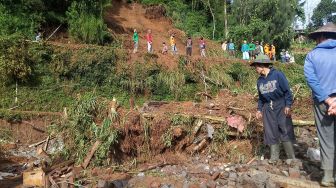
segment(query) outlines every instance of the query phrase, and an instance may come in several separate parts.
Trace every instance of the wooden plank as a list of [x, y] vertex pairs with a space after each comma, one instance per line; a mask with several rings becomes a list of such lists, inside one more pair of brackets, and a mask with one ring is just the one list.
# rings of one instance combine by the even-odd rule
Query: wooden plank
[[43, 187], [45, 184], [45, 174], [42, 169], [43, 168], [39, 168], [37, 169], [33, 169], [35, 170], [23, 172], [23, 186], [28, 187]]
[[90, 150], [85, 159], [82, 165], [82, 166], [85, 170], [89, 164], [91, 160], [91, 159], [96, 151], [99, 147], [101, 143], [98, 139], [93, 145]]

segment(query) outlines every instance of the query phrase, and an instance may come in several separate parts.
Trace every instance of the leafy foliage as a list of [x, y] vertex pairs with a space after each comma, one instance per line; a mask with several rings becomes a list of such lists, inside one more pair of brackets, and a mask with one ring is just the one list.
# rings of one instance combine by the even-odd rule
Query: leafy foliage
[[32, 64], [33, 64], [31, 55], [28, 51], [28, 44], [24, 41], [22, 37], [13, 35], [6, 37], [1, 37], [0, 40], [0, 80], [4, 83], [9, 83], [15, 81], [26, 81], [31, 76], [33, 71], [32, 68]]
[[109, 119], [105, 119], [102, 124], [98, 126], [95, 121], [102, 108], [105, 108], [98, 102], [98, 98], [92, 93], [87, 93], [82, 96], [80, 96], [79, 100], [70, 110], [68, 118], [63, 122], [58, 131], [63, 132], [67, 141], [65, 154], [67, 157], [76, 156], [77, 162], [81, 162], [84, 158], [89, 150], [90, 144], [87, 143], [93, 143], [98, 140], [102, 143], [97, 150], [94, 160], [94, 164], [98, 165], [102, 165], [103, 163], [108, 157], [109, 152], [112, 146], [117, 143], [118, 135], [118, 131], [113, 127], [113, 123]]
[[318, 5], [314, 10], [312, 18], [312, 25], [309, 26], [313, 26], [315, 28], [322, 26], [324, 22], [332, 22], [336, 23], [336, 15], [334, 14], [332, 14], [336, 12], [336, 2], [332, 0], [321, 0], [321, 1]]
[[[107, 33], [107, 28], [103, 21], [102, 14], [103, 2], [99, 1], [96, 3], [93, 1], [82, 1], [78, 2], [74, 1], [69, 9], [67, 13], [68, 22], [69, 26], [69, 32], [71, 36], [75, 39], [86, 43], [99, 44], [103, 44], [110, 40], [110, 36], [108, 32]], [[91, 8], [95, 6], [97, 8]]]

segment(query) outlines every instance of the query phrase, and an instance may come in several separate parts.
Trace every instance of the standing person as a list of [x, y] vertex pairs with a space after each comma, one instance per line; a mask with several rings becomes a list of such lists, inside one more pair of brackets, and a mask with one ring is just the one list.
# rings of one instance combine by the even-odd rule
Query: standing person
[[173, 33], [170, 37], [170, 42], [172, 53], [173, 55], [177, 54], [177, 50], [175, 38]]
[[199, 45], [200, 49], [201, 57], [206, 57], [205, 49], [206, 47], [205, 41], [203, 37], [201, 37], [199, 41]]
[[271, 47], [270, 53], [272, 58], [271, 59], [271, 60], [276, 61], [276, 49], [274, 44], [272, 42]]
[[257, 55], [261, 54], [261, 44], [260, 46], [259, 41], [256, 41], [255, 52], [255, 56], [259, 56]]
[[189, 36], [186, 42], [186, 54], [187, 56], [191, 56], [192, 54], [192, 40], [190, 36]]
[[168, 47], [164, 41], [162, 44], [162, 52], [161, 53], [165, 55], [168, 54]]
[[227, 41], [222, 42], [222, 45], [221, 46], [223, 51], [226, 52], [227, 50], [228, 44], [227, 46]]
[[235, 46], [231, 38], [230, 41], [228, 45], [229, 55], [233, 57], [235, 57]]
[[241, 49], [243, 56], [243, 60], [249, 60], [249, 46], [246, 41], [247, 40], [244, 40], [242, 45]]
[[312, 91], [314, 102], [314, 113], [321, 153], [321, 167], [324, 171], [324, 175], [321, 182], [322, 186], [334, 186], [335, 180], [335, 159], [335, 144], [336, 122], [336, 83], [335, 79], [336, 71], [336, 25], [329, 23], [314, 32], [310, 33], [308, 37], [316, 41], [317, 45], [312, 51], [307, 54], [304, 66], [304, 73], [308, 84]]
[[255, 53], [256, 45], [255, 45], [253, 40], [252, 39], [251, 43], [247, 44], [249, 45], [249, 55], [251, 59], [255, 59]]
[[133, 53], [136, 53], [138, 50], [139, 41], [139, 37], [136, 29], [134, 29], [133, 38], [134, 48]]
[[269, 58], [265, 55], [259, 55], [250, 66], [254, 66], [256, 71], [260, 76], [257, 81], [257, 87], [259, 96], [258, 103], [258, 109], [256, 115], [257, 119], [262, 118], [264, 127], [264, 143], [270, 146], [270, 155], [271, 153], [270, 162], [272, 163], [279, 159], [280, 144], [281, 142], [284, 147], [288, 159], [294, 159], [295, 157], [293, 146], [293, 142], [295, 142], [295, 138], [291, 115], [291, 108], [293, 100], [291, 91], [287, 80], [285, 76], [282, 72], [275, 69], [271, 66], [272, 64]]
[[260, 54], [266, 54], [264, 52], [263, 41], [261, 41], [260, 44]]
[[147, 45], [147, 49], [149, 53], [153, 52], [152, 44], [153, 42], [152, 34], [150, 29], [149, 29], [146, 36]]
[[270, 53], [270, 47], [268, 43], [266, 43], [264, 47], [264, 54], [267, 55], [271, 60]]

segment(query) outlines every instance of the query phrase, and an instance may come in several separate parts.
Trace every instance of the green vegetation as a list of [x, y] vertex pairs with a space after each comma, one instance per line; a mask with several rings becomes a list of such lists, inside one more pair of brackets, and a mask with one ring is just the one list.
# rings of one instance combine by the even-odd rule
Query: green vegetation
[[316, 8], [313, 13], [312, 19], [312, 23], [310, 23], [310, 25], [311, 29], [315, 29], [323, 25], [324, 22], [331, 22], [336, 23], [336, 15], [334, 14], [336, 11], [336, 2], [332, 0], [321, 0], [321, 1]]
[[220, 40], [232, 38], [237, 44], [241, 43], [243, 39], [253, 39], [268, 42], [274, 42], [279, 49], [288, 48], [291, 40], [294, 36], [294, 32], [292, 28], [292, 24], [295, 19], [299, 17], [304, 19], [303, 4], [298, 0], [290, 0], [286, 1], [280, 0], [262, 0], [258, 1], [252, 0], [236, 0], [232, 1], [228, 0], [221, 1], [215, 0], [142, 0], [141, 2], [148, 5], [157, 4], [162, 4], [166, 7], [167, 13], [174, 21], [175, 26], [185, 31], [190, 35], [199, 36]]
[[[124, 55], [115, 48], [100, 46], [91, 46], [72, 50], [67, 47], [58, 47], [37, 43], [27, 43], [21, 38], [12, 38], [1, 42], [0, 49], [3, 55], [0, 62], [1, 80], [2, 84], [0, 88], [0, 109], [7, 109], [19, 105], [18, 110], [37, 111], [51, 111], [62, 112], [63, 108], [74, 105], [81, 94], [87, 92], [95, 92], [97, 96], [108, 99], [117, 98], [121, 105], [128, 106], [130, 96], [135, 97], [137, 104], [149, 99], [160, 100], [195, 100], [195, 93], [204, 91], [204, 80], [207, 84], [207, 92], [214, 96], [220, 89], [229, 89], [238, 93], [256, 93], [255, 85], [257, 76], [254, 70], [244, 63], [229, 63], [215, 64], [208, 67], [202, 62], [196, 62], [189, 65], [184, 65], [184, 59], [180, 57], [180, 64], [176, 70], [169, 70], [158, 63], [159, 59], [152, 56], [147, 56], [142, 60], [130, 64], [126, 63]], [[301, 85], [300, 93], [304, 96], [309, 96], [309, 90], [305, 83], [303, 72], [303, 58], [296, 64], [287, 65], [275, 63], [275, 67], [285, 72], [292, 86]], [[15, 84], [18, 83], [17, 94]], [[17, 96], [18, 102], [14, 103]]]

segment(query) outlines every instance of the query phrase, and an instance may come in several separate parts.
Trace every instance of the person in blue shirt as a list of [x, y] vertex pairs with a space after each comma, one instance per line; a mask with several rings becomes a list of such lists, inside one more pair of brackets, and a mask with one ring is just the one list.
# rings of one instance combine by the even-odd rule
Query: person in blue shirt
[[230, 56], [235, 57], [235, 45], [232, 40], [231, 38], [230, 41], [228, 45], [228, 49], [229, 53]]
[[314, 102], [314, 116], [319, 140], [321, 157], [321, 167], [324, 171], [324, 175], [321, 182], [322, 186], [334, 186], [335, 182], [336, 162], [335, 153], [336, 113], [336, 37], [336, 25], [329, 23], [316, 31], [309, 34], [309, 38], [316, 40], [317, 46], [312, 51], [307, 54], [304, 66], [304, 74], [308, 84], [312, 91]]
[[243, 55], [243, 60], [249, 60], [249, 45], [248, 45], [246, 40], [244, 40], [241, 48], [241, 51]]
[[258, 103], [258, 107], [256, 115], [257, 119], [261, 119], [262, 117], [264, 128], [264, 143], [270, 146], [270, 163], [276, 162], [279, 158], [280, 148], [280, 142], [283, 145], [288, 159], [295, 159], [293, 144], [296, 141], [291, 116], [291, 108], [293, 100], [292, 97], [292, 93], [290, 89], [289, 84], [285, 76], [282, 72], [275, 69], [271, 66], [272, 64], [268, 56], [260, 54], [254, 61], [251, 66], [255, 67], [256, 71], [260, 76], [257, 81], [257, 87], [259, 96]]

